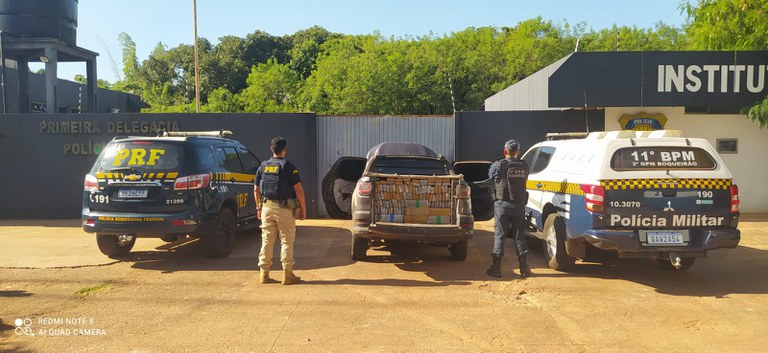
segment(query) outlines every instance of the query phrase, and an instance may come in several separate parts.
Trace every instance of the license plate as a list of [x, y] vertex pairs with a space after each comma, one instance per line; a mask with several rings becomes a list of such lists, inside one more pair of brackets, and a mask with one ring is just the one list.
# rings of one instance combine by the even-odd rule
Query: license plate
[[684, 241], [683, 232], [675, 231], [648, 231], [646, 234], [646, 241], [647, 245], [685, 245]]
[[121, 198], [146, 198], [148, 194], [148, 189], [120, 189], [118, 192], [118, 197]]

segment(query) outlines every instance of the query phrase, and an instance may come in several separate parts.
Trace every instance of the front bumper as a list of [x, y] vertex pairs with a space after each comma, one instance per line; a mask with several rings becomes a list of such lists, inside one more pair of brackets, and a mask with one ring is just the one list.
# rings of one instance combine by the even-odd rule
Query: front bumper
[[[204, 216], [195, 209], [191, 207], [181, 213], [166, 214], [162, 213], [136, 213], [91, 211], [85, 208], [82, 213], [83, 227], [84, 231], [88, 233], [111, 234], [130, 234], [140, 237], [159, 237], [165, 235], [192, 235], [197, 236], [209, 233], [214, 229], [214, 222], [206, 221]], [[195, 224], [176, 225], [172, 224], [173, 221], [191, 221]]]
[[[705, 229], [690, 229], [690, 242], [684, 246], [646, 246], [641, 243], [637, 231], [627, 230], [618, 231], [601, 229], [590, 229], [585, 232], [583, 239], [592, 245], [603, 250], [617, 251], [620, 256], [627, 257], [637, 256], [642, 257], [663, 253], [676, 253], [689, 256], [705, 256], [707, 251], [722, 248], [735, 248], [740, 243], [740, 230], [733, 228], [711, 230]], [[576, 239], [570, 241], [580, 241]]]
[[456, 225], [434, 225], [387, 223], [382, 222], [368, 226], [368, 232], [360, 232], [354, 235], [364, 238], [369, 238], [393, 240], [403, 240], [451, 243], [471, 239], [473, 235], [473, 229], [463, 229]]

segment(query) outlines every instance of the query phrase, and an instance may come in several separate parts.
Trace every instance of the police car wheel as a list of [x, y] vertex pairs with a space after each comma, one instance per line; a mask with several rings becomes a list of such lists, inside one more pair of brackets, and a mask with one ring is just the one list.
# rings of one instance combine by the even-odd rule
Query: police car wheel
[[127, 256], [130, 252], [136, 241], [136, 237], [134, 235], [131, 240], [126, 242], [121, 242], [118, 237], [119, 236], [113, 235], [97, 234], [97, 244], [101, 252], [111, 258], [122, 258]]
[[458, 261], [463, 261], [466, 259], [468, 251], [468, 240], [463, 240], [449, 245], [450, 254], [451, 260]]
[[351, 253], [352, 259], [356, 261], [360, 261], [365, 260], [367, 256], [367, 252], [369, 244], [369, 240], [365, 238], [357, 237], [353, 237]]
[[178, 239], [176, 235], [162, 235], [160, 239], [166, 242], [174, 242]]
[[669, 259], [665, 257], [666, 258], [662, 258], [656, 259], [661, 269], [666, 270], [670, 270], [670, 271], [674, 270], [683, 271], [690, 269], [694, 265], [696, 258], [694, 257], [681, 257], [681, 268], [679, 269], [675, 268]]
[[206, 250], [209, 256], [215, 258], [222, 258], [228, 256], [231, 252], [234, 246], [236, 235], [237, 224], [233, 212], [228, 208], [222, 208], [218, 216], [214, 232], [205, 237]]
[[575, 259], [567, 254], [565, 247], [565, 235], [566, 233], [564, 219], [556, 213], [549, 214], [545, 222], [544, 229], [545, 238], [543, 244], [544, 255], [548, 262], [550, 268], [560, 271], [565, 271], [573, 267], [575, 263]]

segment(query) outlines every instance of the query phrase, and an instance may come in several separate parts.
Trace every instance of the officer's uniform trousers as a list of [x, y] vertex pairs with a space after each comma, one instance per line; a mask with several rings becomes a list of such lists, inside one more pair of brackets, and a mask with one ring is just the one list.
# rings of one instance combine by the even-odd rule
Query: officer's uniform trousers
[[277, 206], [272, 202], [268, 201], [263, 204], [261, 218], [262, 222], [261, 226], [262, 232], [262, 246], [259, 258], [259, 267], [264, 270], [269, 270], [272, 264], [272, 260], [274, 255], [274, 244], [279, 234], [281, 244], [281, 261], [284, 270], [288, 269], [292, 270], [295, 263], [294, 256], [294, 244], [296, 231], [295, 220], [292, 209]]
[[522, 256], [528, 253], [524, 230], [526, 226], [525, 215], [525, 208], [523, 204], [514, 203], [506, 201], [497, 200], [494, 204], [494, 244], [492, 252], [492, 256], [500, 257], [504, 257], [504, 248], [505, 238], [509, 235], [514, 236], [516, 244], [516, 252], [518, 256]]

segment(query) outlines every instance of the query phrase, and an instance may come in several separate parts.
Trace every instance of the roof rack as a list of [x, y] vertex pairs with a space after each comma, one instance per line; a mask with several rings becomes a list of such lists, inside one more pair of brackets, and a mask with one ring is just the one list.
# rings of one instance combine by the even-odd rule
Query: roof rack
[[168, 131], [160, 129], [157, 134], [158, 137], [186, 137], [197, 136], [220, 137], [225, 137], [232, 136], [233, 132], [228, 130], [210, 131], [192, 131], [188, 132], [178, 131]]
[[547, 141], [563, 140], [574, 139], [583, 139], [587, 137], [589, 133], [585, 132], [566, 132], [562, 133], [546, 133], [545, 137]]

